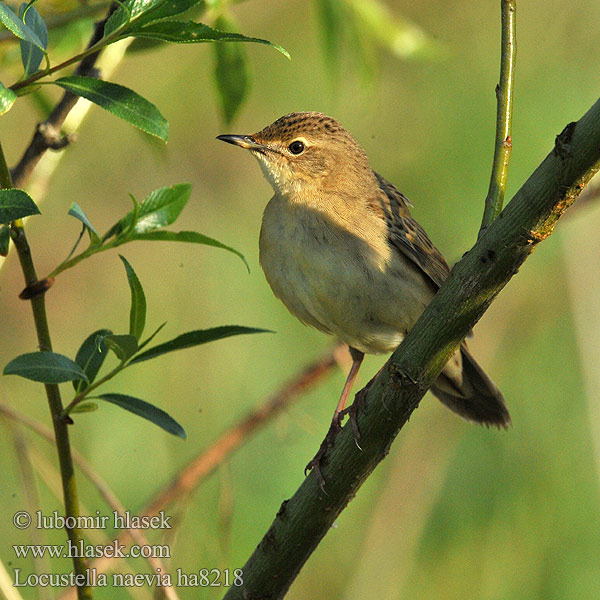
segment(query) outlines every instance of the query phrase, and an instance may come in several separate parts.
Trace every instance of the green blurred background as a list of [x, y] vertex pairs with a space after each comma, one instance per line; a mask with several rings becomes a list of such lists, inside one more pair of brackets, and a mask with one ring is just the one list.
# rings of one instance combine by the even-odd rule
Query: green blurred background
[[[100, 232], [129, 210], [128, 192], [141, 199], [154, 188], [186, 181], [194, 184], [193, 196], [177, 226], [197, 230], [242, 250], [251, 266], [250, 275], [236, 256], [210, 247], [135, 243], [121, 249], [135, 269], [147, 292], [149, 329], [167, 320], [161, 341], [188, 330], [231, 324], [269, 328], [277, 333], [232, 338], [132, 367], [106, 389], [135, 395], [161, 406], [183, 424], [189, 434], [186, 443], [111, 405], [76, 419], [71, 440], [134, 513], [194, 456], [332, 343], [324, 335], [301, 326], [273, 296], [258, 265], [258, 234], [262, 211], [272, 191], [249, 155], [213, 139], [220, 133], [252, 133], [291, 110], [317, 110], [336, 116], [365, 147], [374, 168], [398, 186], [415, 204], [413, 213], [451, 263], [459, 258], [475, 241], [489, 179], [495, 122], [495, 89], [499, 68], [499, 2], [385, 2], [401, 31], [403, 20], [419, 26], [427, 41], [422, 52], [399, 56], [416, 36], [414, 29], [395, 54], [358, 32], [364, 50], [358, 53], [352, 38], [342, 37], [336, 56], [324, 54], [318, 2], [253, 0], [229, 7], [242, 33], [282, 44], [292, 55], [291, 61], [265, 46], [245, 45], [252, 84], [248, 98], [232, 124], [224, 126], [213, 76], [214, 58], [211, 46], [171, 46], [126, 57], [113, 79], [154, 101], [171, 124], [170, 141], [164, 150], [112, 115], [94, 108], [80, 130], [78, 143], [68, 148], [41, 205], [43, 216], [30, 219], [27, 226], [39, 274], [48, 273], [68, 253], [80, 228], [66, 213], [72, 200], [80, 204]], [[573, 209], [521, 269], [478, 324], [471, 348], [505, 394], [514, 424], [509, 431], [488, 430], [463, 422], [428, 395], [398, 437], [390, 454], [364, 486], [304, 568], [288, 595], [289, 599], [580, 599], [597, 597], [600, 587], [599, 422], [600, 286], [600, 208], [591, 202]], [[179, 531], [170, 541], [173, 554], [170, 571], [241, 567], [269, 526], [282, 501], [295, 491], [327, 428], [345, 373], [338, 369], [326, 382], [300, 399], [253, 438], [195, 492], [183, 509], [166, 511], [178, 517]], [[518, 6], [518, 52], [512, 158], [508, 191], [509, 198], [552, 147], [555, 137], [568, 122], [578, 119], [598, 97], [600, 3], [531, 0]], [[99, 327], [127, 330], [129, 291], [117, 251], [95, 257], [60, 276], [46, 300], [56, 351], [73, 356], [84, 337]], [[31, 543], [30, 532], [14, 529], [11, 515], [27, 506], [15, 449], [15, 427], [5, 427], [0, 440], [3, 485], [0, 556], [8, 569], [33, 570], [32, 562], [15, 558], [11, 543]], [[36, 347], [29, 306], [15, 299], [23, 284], [15, 255], [1, 269], [1, 364]], [[55, 451], [28, 431], [18, 429], [30, 449], [44, 514], [59, 509]], [[1, 122], [0, 136], [11, 165], [19, 158], [39, 117], [36, 107], [24, 99]], [[41, 386], [8, 376], [0, 381], [0, 401], [50, 425]], [[80, 473], [81, 498], [87, 512], [111, 512]], [[219, 598], [223, 589], [179, 589], [182, 598]], [[371, 356], [361, 370], [364, 385], [385, 359]], [[128, 598], [129, 591], [100, 588], [96, 598]], [[63, 543], [63, 531], [42, 532], [45, 543]], [[66, 561], [51, 564], [55, 573], [71, 570]], [[124, 569], [148, 572], [147, 564], [134, 562]], [[24, 598], [37, 598], [38, 590], [19, 589]], [[144, 588], [134, 597], [151, 597]]]

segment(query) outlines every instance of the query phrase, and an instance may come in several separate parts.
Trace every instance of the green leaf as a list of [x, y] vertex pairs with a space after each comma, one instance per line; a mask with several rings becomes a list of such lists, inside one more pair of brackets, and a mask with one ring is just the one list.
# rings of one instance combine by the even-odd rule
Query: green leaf
[[40, 211], [28, 194], [22, 190], [14, 188], [9, 189], [0, 189], [0, 223], [5, 224], [30, 215], [40, 214]]
[[[24, 3], [20, 5], [19, 16], [32, 31], [37, 35], [43, 46], [44, 51], [40, 50], [36, 45], [24, 40], [20, 41], [22, 62], [24, 67], [25, 75], [29, 76], [37, 71], [44, 57], [48, 42], [48, 32], [47, 27], [43, 19], [34, 6]], [[24, 10], [29, 7], [26, 12]]]
[[73, 383], [74, 389], [78, 393], [86, 389], [95, 379], [108, 353], [108, 348], [104, 340], [107, 335], [111, 335], [112, 331], [105, 329], [100, 329], [89, 335], [84, 341], [80, 347], [75, 358], [75, 362], [79, 365], [86, 375], [87, 380], [78, 381]]
[[178, 15], [201, 3], [202, 0], [168, 0], [156, 4], [156, 5], [145, 11], [135, 20], [134, 25], [136, 29], [145, 25]]
[[185, 333], [165, 343], [155, 346], [137, 356], [129, 363], [132, 364], [155, 358], [158, 356], [171, 352], [192, 347], [236, 335], [269, 332], [269, 330], [245, 327], [243, 326], [223, 326], [202, 330], [198, 330]]
[[151, 51], [159, 48], [163, 48], [164, 44], [161, 40], [157, 39], [144, 38], [136, 38], [127, 46], [126, 52], [129, 54], [139, 53]]
[[133, 241], [141, 240], [152, 241], [161, 241], [182, 242], [202, 244], [219, 248], [226, 250], [235, 254], [241, 258], [249, 272], [249, 266], [245, 258], [241, 252], [214, 239], [194, 231], [182, 231], [178, 232], [164, 231], [152, 231], [146, 233], [138, 234], [134, 234], [129, 238]]
[[10, 227], [6, 224], [0, 225], [0, 256], [6, 257], [9, 251], [10, 233]]
[[36, 382], [56, 384], [68, 381], [79, 380], [87, 380], [86, 374], [79, 365], [67, 357], [63, 355], [51, 352], [40, 351], [21, 355], [10, 361], [4, 368], [4, 375], [14, 374]]
[[132, 26], [139, 17], [144, 13], [155, 7], [161, 6], [166, 0], [126, 0], [120, 4], [120, 7], [112, 14], [106, 23], [104, 29], [104, 36], [105, 38], [119, 30], [123, 29], [127, 26]]
[[128, 282], [130, 287], [131, 293], [130, 324], [130, 329], [129, 333], [139, 341], [144, 331], [146, 316], [146, 298], [141, 284], [135, 272], [125, 257], [119, 254], [119, 256], [125, 266]]
[[[284, 48], [265, 39], [251, 37], [238, 33], [212, 28], [204, 24], [190, 21], [164, 21], [157, 23], [152, 23], [143, 27], [133, 29], [129, 34], [134, 37], [159, 40], [171, 43], [200, 43], [221, 41], [226, 42], [250, 42], [268, 45], [279, 51], [289, 59], [290, 55]], [[224, 29], [232, 25], [221, 16], [215, 24]]]
[[80, 221], [88, 232], [90, 237], [90, 240], [94, 243], [100, 243], [100, 236], [90, 222], [87, 216], [81, 208], [76, 202], [72, 202], [72, 203], [67, 213]]
[[0, 115], [6, 113], [13, 105], [16, 100], [17, 95], [14, 91], [6, 87], [0, 82]]
[[164, 322], [147, 338], [142, 342], [139, 343], [139, 345], [138, 349], [140, 350], [143, 348], [154, 339], [154, 338], [162, 329], [166, 324], [166, 322]]
[[127, 239], [131, 239], [137, 233], [145, 233], [170, 224], [174, 222], [187, 202], [191, 193], [191, 184], [184, 183], [157, 189], [150, 193], [139, 207], [134, 198], [134, 209], [128, 213], [104, 235], [103, 241], [114, 235], [118, 236], [122, 235]]
[[74, 94], [81, 96], [98, 105], [134, 126], [147, 133], [155, 136], [166, 142], [168, 137], [168, 123], [153, 104], [133, 91], [123, 86], [89, 77], [81, 76], [67, 76], [54, 81], [53, 83]]
[[342, 46], [344, 24], [347, 18], [344, 4], [339, 0], [317, 0], [316, 3], [320, 25], [321, 41], [322, 47], [329, 73], [332, 78], [338, 76], [339, 56], [339, 50]]
[[144, 233], [158, 229], [171, 224], [176, 220], [189, 199], [192, 188], [191, 184], [184, 183], [168, 187], [164, 187], [153, 191], [143, 201], [140, 206], [137, 220], [135, 224], [134, 233]]
[[45, 48], [42, 42], [34, 31], [20, 19], [17, 16], [4, 2], [0, 2], [0, 21], [17, 37], [33, 44], [44, 52]]
[[157, 21], [175, 16], [184, 12], [193, 7], [202, 3], [202, 0], [125, 0], [120, 8], [116, 10], [106, 23], [104, 30], [104, 38], [112, 34], [118, 32], [120, 38], [127, 37], [132, 29]]
[[122, 362], [127, 360], [137, 352], [138, 348], [138, 341], [136, 337], [130, 334], [120, 335], [113, 335], [105, 336], [104, 341], [110, 350], [111, 349]]
[[[248, 92], [250, 82], [247, 67], [247, 61], [245, 51], [240, 44], [214, 44], [215, 64], [214, 74], [219, 95], [224, 119], [226, 123], [230, 123], [241, 106]], [[229, 29], [233, 25], [222, 15], [216, 22], [217, 26]]]
[[69, 414], [82, 413], [95, 412], [98, 408], [97, 403], [91, 402], [82, 402], [75, 405], [69, 412]]
[[183, 439], [186, 439], [186, 433], [182, 426], [167, 413], [161, 409], [149, 403], [137, 398], [126, 395], [113, 393], [98, 395], [101, 400], [107, 401], [146, 419], [170, 433]]

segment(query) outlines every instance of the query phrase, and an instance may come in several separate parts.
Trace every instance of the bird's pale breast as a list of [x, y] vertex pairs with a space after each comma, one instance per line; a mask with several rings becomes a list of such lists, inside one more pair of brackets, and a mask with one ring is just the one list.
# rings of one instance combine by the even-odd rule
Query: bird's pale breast
[[297, 318], [309, 325], [336, 336], [354, 348], [369, 353], [390, 352], [396, 348], [433, 296], [431, 285], [417, 268], [389, 243], [385, 221], [372, 214], [356, 219], [353, 212], [329, 206], [326, 211], [291, 201], [286, 197], [277, 195], [271, 199], [264, 212], [260, 238], [260, 262], [273, 292]]

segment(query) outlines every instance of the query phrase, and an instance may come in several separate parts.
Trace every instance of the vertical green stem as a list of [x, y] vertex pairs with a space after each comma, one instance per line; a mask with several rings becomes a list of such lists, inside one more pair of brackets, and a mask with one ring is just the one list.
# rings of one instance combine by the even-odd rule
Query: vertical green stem
[[[75, 518], [79, 516], [79, 505], [67, 423], [60, 417], [63, 409], [59, 388], [57, 384], [44, 384], [55, 433], [62, 481], [66, 517]], [[22, 220], [18, 219], [11, 224], [11, 237], [16, 249], [27, 287], [38, 280]], [[40, 351], [51, 351], [52, 347], [45, 305], [45, 295], [34, 295], [31, 301], [33, 315]], [[84, 557], [73, 557], [75, 572], [85, 584], [77, 587], [79, 600], [92, 600], [92, 589], [87, 583], [87, 563]], [[13, 188], [12, 180], [1, 144], [0, 145], [0, 186], [5, 189]], [[84, 539], [79, 528], [72, 528], [66, 527], [68, 538], [73, 546], [78, 547]]]
[[496, 89], [497, 101], [497, 113], [495, 143], [495, 149], [489, 189], [486, 199], [483, 217], [479, 237], [501, 212], [504, 200], [510, 158], [512, 147], [512, 119], [515, 63], [516, 59], [516, 0], [501, 0], [502, 30], [500, 80]]

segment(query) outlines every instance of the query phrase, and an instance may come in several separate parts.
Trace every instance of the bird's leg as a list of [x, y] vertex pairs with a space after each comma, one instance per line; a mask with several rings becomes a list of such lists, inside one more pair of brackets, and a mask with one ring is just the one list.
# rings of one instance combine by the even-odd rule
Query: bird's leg
[[340, 414], [345, 408], [346, 402], [364, 358], [364, 353], [357, 350], [349, 346], [350, 353], [353, 360], [352, 364], [337, 405], [333, 415], [331, 428], [332, 427], [336, 426], [339, 430], [341, 418]]
[[321, 463], [328, 448], [332, 447], [336, 437], [341, 429], [341, 419], [344, 415], [346, 402], [355, 380], [365, 354], [349, 346], [349, 348], [353, 361], [333, 416], [330, 427], [318, 451], [312, 460], [308, 464], [305, 469], [305, 473], [314, 469], [321, 488], [324, 492], [324, 486], [325, 482], [320, 469]]
[[385, 366], [384, 364], [377, 372], [364, 388], [357, 393], [354, 401], [351, 405], [340, 412], [339, 419], [341, 420], [344, 416], [348, 415], [353, 431], [355, 442], [358, 448], [362, 450], [358, 442], [360, 438], [360, 432], [358, 428], [357, 419], [358, 412], [364, 407], [366, 395], [374, 382]]

